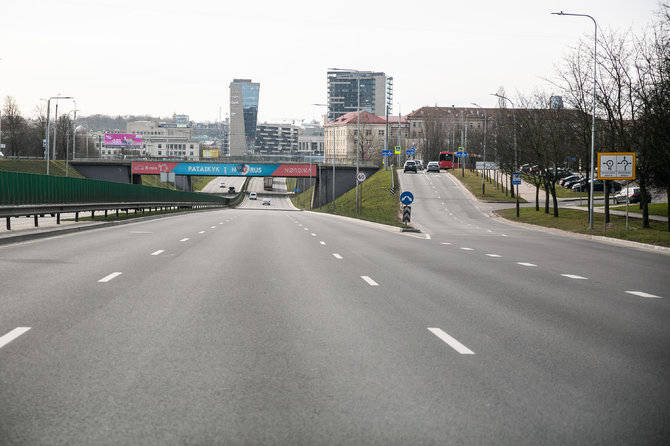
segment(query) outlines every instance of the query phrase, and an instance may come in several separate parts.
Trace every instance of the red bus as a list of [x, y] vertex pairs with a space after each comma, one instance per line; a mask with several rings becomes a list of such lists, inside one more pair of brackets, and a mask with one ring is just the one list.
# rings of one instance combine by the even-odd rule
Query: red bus
[[457, 169], [459, 166], [458, 161], [456, 156], [456, 152], [440, 152], [439, 157], [439, 163], [440, 169]]

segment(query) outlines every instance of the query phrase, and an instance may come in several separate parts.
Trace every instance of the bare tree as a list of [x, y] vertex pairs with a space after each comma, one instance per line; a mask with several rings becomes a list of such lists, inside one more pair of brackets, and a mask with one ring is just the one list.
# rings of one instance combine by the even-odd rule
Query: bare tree
[[10, 95], [5, 98], [2, 115], [2, 130], [4, 135], [3, 142], [8, 149], [6, 155], [13, 156], [18, 156], [22, 155], [21, 150], [27, 127], [26, 120], [20, 114], [19, 108], [15, 101]]

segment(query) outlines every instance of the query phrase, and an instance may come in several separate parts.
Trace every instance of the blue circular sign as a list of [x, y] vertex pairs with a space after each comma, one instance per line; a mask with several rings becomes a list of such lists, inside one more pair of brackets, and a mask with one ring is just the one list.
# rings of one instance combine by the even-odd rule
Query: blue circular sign
[[407, 205], [411, 204], [413, 202], [414, 198], [412, 193], [408, 191], [404, 191], [400, 196], [400, 200], [402, 204]]

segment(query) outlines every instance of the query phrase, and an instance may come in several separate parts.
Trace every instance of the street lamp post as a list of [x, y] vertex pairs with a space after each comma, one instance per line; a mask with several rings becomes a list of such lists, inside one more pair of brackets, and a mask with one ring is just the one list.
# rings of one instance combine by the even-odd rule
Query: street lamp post
[[[333, 144], [332, 149], [332, 200], [333, 212], [335, 212], [335, 128], [334, 124], [335, 118], [331, 123], [331, 130], [333, 138], [332, 139]], [[328, 107], [328, 104], [311, 104], [317, 106], [323, 106]], [[328, 118], [328, 112], [326, 115], [326, 121]], [[325, 137], [325, 130], [324, 135]], [[325, 149], [324, 154], [325, 156]], [[325, 128], [325, 122], [324, 125]], [[325, 145], [325, 140], [324, 143]]]
[[[72, 97], [63, 97], [59, 95], [55, 97], [50, 97], [47, 102], [47, 119], [46, 142], [46, 150], [45, 154], [46, 162], [46, 174], [49, 175], [50, 155], [50, 143], [49, 145], [50, 139], [50, 101], [53, 99], [59, 100], [57, 99], [75, 99]], [[56, 103], [56, 115], [57, 115], [57, 106], [58, 102]], [[55, 155], [55, 146], [54, 148], [54, 157]], [[55, 143], [55, 137], [54, 139], [54, 145]], [[58, 117], [56, 116], [56, 120]]]
[[471, 103], [483, 110], [485, 122], [484, 123], [484, 132], [485, 130], [483, 149], [483, 158], [482, 181], [482, 195], [485, 195], [485, 183], [486, 161], [486, 153], [487, 131], [487, 116], [486, 111], [487, 110], [475, 103]]
[[597, 21], [591, 16], [586, 14], [566, 13], [562, 11], [551, 13], [553, 15], [569, 16], [586, 17], [592, 20], [594, 24], [594, 63], [593, 70], [592, 117], [591, 140], [590, 167], [590, 184], [589, 207], [589, 229], [594, 229], [594, 220], [593, 216], [594, 208], [594, 178], [595, 168], [594, 164], [595, 150], [595, 132], [596, 110], [596, 85], [597, 63]]
[[[518, 172], [517, 147], [517, 136], [515, 112], [515, 106], [511, 99], [510, 99], [505, 96], [495, 93], [491, 94], [499, 98], [509, 101], [513, 108], [514, 132], [514, 170]], [[519, 186], [517, 183], [516, 192], [516, 215], [517, 219], [520, 215], [519, 204]]]

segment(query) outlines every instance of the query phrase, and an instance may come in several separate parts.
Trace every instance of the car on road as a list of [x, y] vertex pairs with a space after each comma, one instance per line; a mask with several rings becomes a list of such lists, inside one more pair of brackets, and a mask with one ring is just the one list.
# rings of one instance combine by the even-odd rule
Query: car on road
[[414, 160], [407, 160], [404, 166], [404, 173], [408, 172], [408, 171], [412, 172], [417, 173], [417, 168], [416, 164]]
[[223, 188], [224, 188], [226, 187], [225, 182], [220, 182], [220, 186], [218, 187]]
[[419, 159], [416, 159], [414, 160], [417, 167], [417, 170], [424, 170], [424, 168], [423, 161]]
[[230, 186], [228, 189], [228, 193], [232, 194], [236, 192], [234, 186]]
[[271, 205], [271, 201], [270, 198], [263, 198], [262, 203], [262, 205], [269, 205], [267, 206]]
[[[625, 203], [627, 196], [629, 203], [639, 203], [641, 199], [641, 193], [639, 187], [629, 187], [623, 189], [613, 196], [613, 200], [616, 204]], [[647, 197], [647, 202], [651, 204], [652, 198], [651, 194], [647, 189], [646, 193]]]
[[249, 195], [249, 199], [252, 200], [256, 200], [257, 198], [257, 193], [255, 192], [251, 192]]
[[439, 163], [438, 161], [429, 161], [426, 167], [426, 171], [429, 172], [440, 172], [440, 168]]

